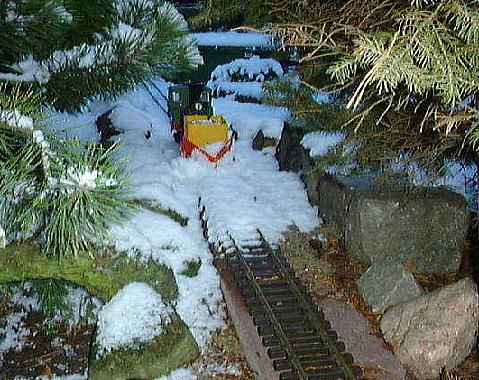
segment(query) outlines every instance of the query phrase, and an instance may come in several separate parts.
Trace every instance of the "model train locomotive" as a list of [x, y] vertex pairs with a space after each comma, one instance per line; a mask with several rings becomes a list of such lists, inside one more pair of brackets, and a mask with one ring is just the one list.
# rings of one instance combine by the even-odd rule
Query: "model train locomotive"
[[[230, 129], [227, 123], [221, 116], [213, 115], [213, 110], [211, 104], [211, 90], [201, 83], [190, 83], [171, 86], [168, 93], [168, 100], [169, 114], [171, 121], [171, 129], [176, 142], [180, 144], [181, 157], [190, 157], [194, 151], [199, 151], [209, 162], [217, 162], [230, 150], [236, 137], [236, 133]], [[222, 143], [220, 147], [216, 152], [212, 153], [204, 148], [213, 143]]]

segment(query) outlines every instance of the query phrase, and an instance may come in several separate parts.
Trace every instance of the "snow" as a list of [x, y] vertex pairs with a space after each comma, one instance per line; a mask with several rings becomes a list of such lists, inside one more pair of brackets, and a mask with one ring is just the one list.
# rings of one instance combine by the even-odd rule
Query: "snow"
[[321, 156], [325, 155], [328, 151], [330, 149], [343, 141], [346, 137], [345, 133], [339, 132], [332, 132], [320, 130], [305, 134], [301, 141], [301, 145], [306, 149], [309, 149], [309, 153], [310, 157], [314, 157]]
[[30, 117], [22, 115], [20, 111], [15, 109], [13, 110], [2, 110], [0, 107], [0, 121], [5, 122], [8, 126], [16, 128], [27, 129], [33, 130], [33, 119]]
[[254, 56], [248, 59], [237, 59], [227, 64], [217, 66], [211, 74], [211, 78], [207, 85], [217, 94], [234, 94], [253, 98], [259, 100], [262, 95], [262, 82], [266, 79], [272, 79], [283, 75], [283, 71], [281, 65], [275, 60], [269, 58], [265, 59], [257, 56]]
[[[153, 100], [144, 87], [139, 86], [109, 105], [90, 103], [84, 113], [74, 117], [63, 115], [65, 123], [56, 123], [55, 127], [67, 131], [71, 122], [72, 130], [64, 133], [85, 136], [95, 139], [96, 127], [93, 121], [98, 109], [113, 109], [111, 120], [115, 128], [125, 132], [116, 137], [121, 144], [116, 154], [118, 159], [127, 158], [127, 167], [132, 179], [127, 191], [130, 197], [151, 205], [173, 210], [189, 220], [185, 228], [167, 216], [144, 208], [125, 224], [111, 226], [112, 242], [119, 251], [125, 251], [134, 259], [146, 262], [151, 259], [172, 268], [179, 290], [179, 297], [173, 306], [192, 332], [200, 347], [204, 348], [212, 333], [224, 325], [224, 312], [220, 304], [222, 297], [217, 273], [198, 218], [198, 201], [200, 197], [210, 220], [210, 239], [218, 242], [229, 239], [228, 233], [239, 242], [249, 239], [256, 239], [258, 227], [273, 244], [281, 237], [281, 232], [294, 222], [304, 231], [319, 225], [317, 210], [309, 205], [302, 183], [295, 173], [279, 172], [273, 150], [253, 151], [250, 141], [261, 128], [266, 136], [279, 138], [285, 121], [290, 117], [287, 110], [265, 105], [240, 103], [226, 99], [216, 99], [214, 105], [217, 113], [225, 117], [238, 132], [240, 138], [231, 152], [215, 166], [199, 155], [186, 159], [179, 157], [179, 148], [171, 136], [168, 115]], [[201, 261], [201, 266], [196, 277], [188, 277], [182, 273], [190, 261]], [[152, 85], [150, 91], [163, 108], [167, 108], [166, 102]], [[166, 95], [169, 83], [157, 79], [154, 84]], [[79, 120], [86, 121], [81, 127]], [[147, 131], [152, 135], [146, 139]]]
[[189, 369], [181, 368], [172, 372], [168, 375], [162, 377], [154, 380], [197, 380], [197, 376]]
[[211, 74], [211, 81], [220, 80], [226, 80], [230, 81], [234, 80], [234, 76], [238, 76], [245, 77], [250, 80], [262, 81], [266, 75], [271, 74], [269, 75], [282, 76], [283, 74], [283, 70], [280, 64], [276, 60], [269, 58], [261, 58], [258, 56], [254, 56], [248, 59], [241, 58], [233, 60], [233, 61], [227, 64], [217, 66]]
[[197, 42], [197, 46], [224, 46], [247, 47], [259, 47], [272, 49], [274, 45], [272, 36], [268, 34], [249, 32], [241, 32], [229, 31], [227, 32], [215, 32], [193, 33], [191, 35]]
[[50, 79], [50, 72], [43, 64], [38, 62], [34, 60], [33, 56], [29, 55], [23, 60], [13, 65], [12, 64], [12, 68], [19, 73], [4, 73], [0, 72], [0, 80], [12, 81], [35, 82], [42, 84], [47, 83]]
[[80, 287], [73, 287], [69, 287], [69, 292], [66, 298], [66, 300], [72, 312], [69, 319], [68, 323], [71, 325], [78, 325], [83, 318], [88, 318], [87, 323], [96, 323], [96, 317], [99, 311], [103, 305], [103, 302], [94, 296], [84, 289]]
[[[273, 149], [254, 151], [251, 146], [251, 140], [260, 129], [268, 137], [279, 138], [285, 121], [290, 117], [288, 110], [265, 105], [241, 103], [227, 99], [215, 99], [214, 106], [216, 113], [224, 117], [239, 134], [235, 147], [215, 166], [199, 155], [186, 159], [179, 157], [179, 150], [171, 135], [168, 115], [158, 106], [144, 87], [139, 86], [110, 104], [93, 100], [81, 114], [73, 115], [51, 113], [51, 131], [59, 131], [66, 136], [77, 136], [89, 140], [98, 140], [94, 119], [106, 110], [113, 109], [110, 118], [116, 129], [124, 132], [115, 138], [121, 142], [115, 156], [119, 159], [127, 158], [127, 167], [132, 179], [127, 192], [129, 197], [157, 207], [173, 210], [188, 219], [188, 224], [183, 226], [163, 214], [144, 208], [124, 224], [111, 226], [112, 243], [118, 251], [128, 252], [130, 258], [145, 262], [152, 260], [166, 265], [173, 270], [180, 294], [173, 306], [190, 329], [200, 347], [204, 349], [212, 333], [224, 325], [224, 313], [218, 275], [198, 218], [198, 199], [206, 208], [210, 231], [209, 240], [218, 244], [229, 241], [230, 236], [239, 242], [258, 238], [257, 229], [261, 230], [270, 243], [276, 243], [290, 224], [296, 224], [301, 230], [310, 230], [318, 225], [317, 209], [309, 205], [302, 183], [296, 173], [279, 172]], [[129, 313], [122, 314], [126, 306], [125, 301], [117, 302], [116, 297], [102, 310], [100, 318], [100, 341], [105, 350], [122, 345], [126, 330], [131, 339], [140, 333], [134, 331]], [[169, 83], [157, 79], [149, 90], [166, 110], [166, 100], [160, 96], [156, 87], [166, 94]], [[197, 276], [189, 277], [182, 274], [190, 261], [202, 261]], [[189, 370], [179, 370], [167, 380], [194, 378]], [[144, 321], [138, 321], [138, 329]]]
[[260, 130], [262, 129], [264, 136], [279, 139], [285, 122], [290, 119], [290, 112], [286, 109], [260, 104], [241, 103], [230, 99], [221, 98], [213, 99], [213, 106], [216, 113], [222, 115], [227, 121], [238, 133], [240, 138], [247, 140], [253, 139]]
[[100, 311], [98, 317], [98, 323], [96, 341], [98, 345], [98, 357], [113, 349], [137, 347], [141, 343], [149, 342], [164, 332], [163, 327], [171, 322], [170, 317], [172, 310], [169, 306], [165, 305], [160, 295], [152, 288], [146, 284], [134, 282], [127, 285], [118, 292]]
[[[41, 376], [35, 377], [35, 380], [86, 380], [88, 379], [87, 374], [72, 374], [74, 375], [56, 376], [51, 376], [53, 377], [47, 376]], [[26, 378], [18, 376], [13, 379], [15, 380], [31, 380], [31, 378]]]
[[0, 335], [2, 339], [0, 342], [0, 361], [3, 361], [4, 354], [11, 350], [21, 350], [28, 344], [27, 339], [30, 335], [31, 331], [25, 327], [24, 319], [26, 318], [29, 310], [38, 310], [38, 301], [36, 297], [26, 297], [23, 293], [24, 289], [27, 291], [31, 289], [31, 282], [25, 282], [22, 288], [19, 288], [13, 295], [10, 300], [11, 304], [6, 306], [5, 310], [14, 310], [18, 308], [21, 309], [6, 316], [4, 325], [0, 326]]
[[219, 94], [223, 93], [226, 94], [235, 94], [236, 96], [240, 96], [249, 97], [255, 99], [260, 100], [263, 94], [262, 86], [261, 82], [234, 82], [218, 80], [207, 84], [214, 90]]
[[421, 168], [414, 164], [408, 163], [406, 159], [405, 163], [398, 160], [392, 164], [390, 169], [401, 173], [405, 173], [412, 182], [414, 186], [445, 187], [455, 192], [464, 196], [468, 202], [470, 208], [476, 212], [477, 176], [477, 167], [473, 164], [468, 164], [458, 161], [450, 160], [445, 163], [444, 168], [440, 176], [430, 176]]

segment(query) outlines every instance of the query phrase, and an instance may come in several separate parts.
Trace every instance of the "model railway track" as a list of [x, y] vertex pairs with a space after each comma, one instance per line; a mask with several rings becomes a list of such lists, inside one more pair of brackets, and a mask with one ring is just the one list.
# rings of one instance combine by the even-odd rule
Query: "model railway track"
[[[237, 245], [232, 239], [228, 249], [218, 249], [214, 245], [209, 245], [216, 256], [221, 252], [234, 278], [234, 282], [246, 305], [274, 369], [280, 380], [343, 380], [360, 379], [361, 369], [353, 365], [353, 357], [345, 351], [345, 345], [338, 340], [338, 334], [330, 328], [330, 324], [303, 288], [279, 250], [271, 247], [258, 230], [258, 241], [248, 245]], [[208, 224], [205, 218], [205, 208], [200, 211], [205, 238], [208, 238]]]

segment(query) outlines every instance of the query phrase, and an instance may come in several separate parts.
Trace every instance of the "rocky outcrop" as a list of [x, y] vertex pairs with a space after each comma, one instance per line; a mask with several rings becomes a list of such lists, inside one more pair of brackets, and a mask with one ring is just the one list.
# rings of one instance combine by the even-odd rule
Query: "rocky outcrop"
[[442, 369], [450, 369], [461, 363], [470, 353], [476, 340], [478, 309], [478, 297], [476, 285], [473, 280], [466, 278], [446, 287], [423, 296], [411, 301], [397, 305], [389, 309], [383, 316], [381, 320], [381, 329], [387, 342], [391, 344], [398, 359], [420, 379], [433, 379], [438, 378]]
[[392, 261], [384, 258], [367, 269], [357, 281], [358, 288], [364, 300], [371, 308], [374, 313], [383, 313], [386, 309], [399, 303], [408, 301], [424, 294], [423, 289], [410, 272], [407, 271], [401, 263]]
[[277, 139], [265, 136], [262, 130], [260, 130], [253, 139], [252, 146], [254, 150], [261, 150], [268, 147], [275, 147], [278, 143]]
[[301, 177], [305, 185], [308, 197], [311, 204], [315, 205], [319, 205], [318, 184], [320, 175], [315, 167], [314, 161], [309, 154], [309, 150], [305, 149], [301, 144], [301, 141], [304, 136], [304, 131], [298, 128], [292, 128], [289, 124], [285, 123], [280, 140], [277, 147], [275, 156], [279, 164], [280, 171], [292, 171], [301, 173]]
[[323, 176], [319, 182], [319, 207], [326, 222], [336, 226], [345, 243], [346, 248], [366, 264], [372, 264], [386, 257], [398, 262], [407, 263], [417, 272], [426, 273], [447, 273], [456, 272], [460, 265], [463, 245], [469, 224], [469, 213], [465, 199], [461, 195], [439, 188], [418, 190], [416, 194], [411, 195], [397, 188], [375, 187], [360, 178], [354, 181], [349, 178], [340, 179], [330, 176]]

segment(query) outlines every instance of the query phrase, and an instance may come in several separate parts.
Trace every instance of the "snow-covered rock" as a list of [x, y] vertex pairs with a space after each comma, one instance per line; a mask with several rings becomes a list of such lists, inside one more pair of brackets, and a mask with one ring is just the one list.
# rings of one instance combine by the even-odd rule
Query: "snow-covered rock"
[[137, 347], [141, 343], [152, 341], [156, 336], [161, 335], [164, 331], [164, 326], [171, 322], [170, 315], [173, 311], [170, 306], [165, 305], [161, 296], [153, 288], [143, 283], [131, 283], [118, 292], [100, 311], [98, 317], [98, 327], [96, 339], [98, 346], [97, 355], [100, 356], [113, 349]]
[[467, 278], [411, 301], [397, 305], [389, 309], [383, 316], [381, 320], [381, 327], [385, 340], [392, 345], [397, 358], [415, 374], [418, 379], [430, 379], [437, 378], [443, 368], [450, 369], [461, 363], [470, 353], [476, 340], [478, 309], [478, 301], [477, 286], [472, 279]]

